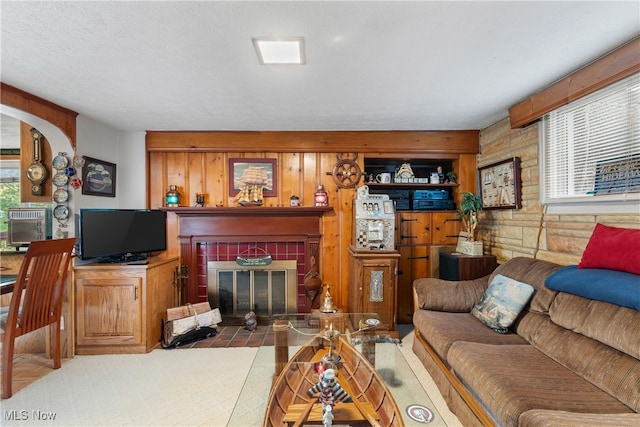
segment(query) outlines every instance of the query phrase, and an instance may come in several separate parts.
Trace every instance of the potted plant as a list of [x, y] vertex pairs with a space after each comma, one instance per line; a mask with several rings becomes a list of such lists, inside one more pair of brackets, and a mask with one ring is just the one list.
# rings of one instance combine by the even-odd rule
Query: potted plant
[[475, 234], [478, 223], [478, 215], [483, 207], [481, 197], [470, 192], [463, 193], [458, 214], [459, 217], [462, 221], [462, 225], [466, 234], [466, 240], [462, 242], [457, 251], [470, 255], [482, 255], [482, 241], [475, 241]]

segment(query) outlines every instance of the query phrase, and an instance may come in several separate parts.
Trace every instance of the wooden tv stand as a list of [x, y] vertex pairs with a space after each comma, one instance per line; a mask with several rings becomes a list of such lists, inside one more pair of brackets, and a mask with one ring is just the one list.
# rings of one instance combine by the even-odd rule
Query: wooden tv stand
[[162, 327], [162, 318], [167, 308], [178, 305], [178, 292], [173, 280], [178, 262], [178, 257], [165, 258], [153, 257], [147, 265], [103, 264], [96, 263], [74, 266], [73, 279], [76, 304], [76, 354], [143, 353], [150, 351], [159, 344]]

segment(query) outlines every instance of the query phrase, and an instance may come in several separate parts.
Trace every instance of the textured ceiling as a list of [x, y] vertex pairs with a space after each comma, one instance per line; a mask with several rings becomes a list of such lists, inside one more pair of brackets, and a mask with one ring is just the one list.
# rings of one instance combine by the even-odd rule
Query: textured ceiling
[[[4, 82], [122, 130], [412, 130], [481, 129], [506, 116], [508, 107], [640, 34], [640, 2], [587, 1], [411, 2], [227, 2], [211, 1], [189, 2], [78, 2], [1, 1], [1, 78]], [[260, 66], [250, 38], [257, 36], [304, 36], [307, 62], [304, 66]]]

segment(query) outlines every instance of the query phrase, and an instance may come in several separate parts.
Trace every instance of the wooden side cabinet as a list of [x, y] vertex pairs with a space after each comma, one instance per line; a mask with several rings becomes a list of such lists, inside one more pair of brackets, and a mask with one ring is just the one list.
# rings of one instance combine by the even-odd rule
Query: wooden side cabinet
[[358, 250], [352, 246], [349, 250], [349, 293], [348, 308], [351, 313], [376, 313], [389, 330], [396, 330], [397, 267], [400, 254], [396, 251], [380, 251]]
[[139, 353], [148, 352], [158, 344], [161, 336], [162, 318], [167, 308], [178, 305], [176, 289], [174, 285], [174, 275], [178, 262], [177, 257], [171, 258], [152, 258], [148, 265], [98, 264], [78, 265], [74, 267], [74, 283], [76, 306], [76, 354]]
[[440, 252], [439, 256], [440, 270], [440, 279], [455, 281], [462, 280], [470, 280], [483, 277], [493, 272], [497, 265], [497, 261], [495, 255], [488, 255], [474, 256], [457, 253]]

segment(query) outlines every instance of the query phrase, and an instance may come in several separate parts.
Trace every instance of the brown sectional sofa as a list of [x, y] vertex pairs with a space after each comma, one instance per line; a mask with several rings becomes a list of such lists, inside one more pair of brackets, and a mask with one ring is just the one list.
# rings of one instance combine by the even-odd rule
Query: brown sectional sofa
[[[413, 319], [415, 334], [413, 349], [432, 376], [450, 408], [465, 426], [486, 425], [515, 426], [640, 426], [640, 312], [633, 309], [551, 290], [544, 285], [545, 279], [562, 266], [528, 258], [515, 258], [501, 265], [489, 276], [475, 280], [454, 282], [437, 279], [419, 279], [413, 282], [416, 307]], [[497, 273], [529, 284], [536, 290], [531, 300], [506, 335], [497, 333], [469, 314]]]

